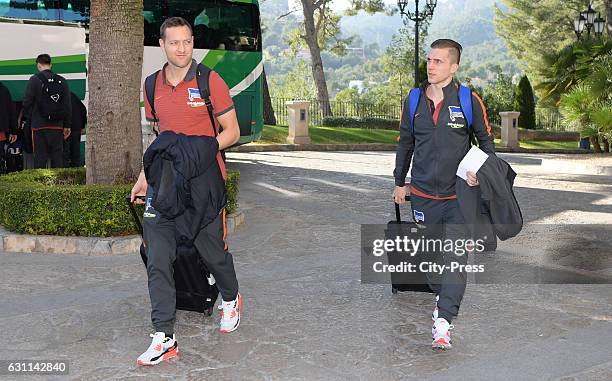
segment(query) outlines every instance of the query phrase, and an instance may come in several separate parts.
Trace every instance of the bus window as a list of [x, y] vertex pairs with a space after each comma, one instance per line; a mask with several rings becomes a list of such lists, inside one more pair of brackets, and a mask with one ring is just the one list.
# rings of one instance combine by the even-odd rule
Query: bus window
[[253, 4], [237, 3], [221, 0], [195, 1], [181, 0], [169, 1], [177, 15], [186, 19], [192, 24], [194, 31], [194, 47], [200, 49], [215, 49], [237, 51], [261, 51], [261, 38], [258, 7]]
[[16, 18], [28, 20], [45, 20], [54, 21], [59, 20], [59, 0], [11, 0], [7, 2], [6, 0], [0, 0], [0, 17]]
[[60, 15], [60, 19], [65, 22], [71, 22], [80, 23], [84, 25], [89, 25], [90, 0], [60, 0], [60, 7], [59, 11]]
[[185, 18], [192, 26], [195, 38], [194, 45], [195, 49], [215, 49], [237, 51], [261, 51], [261, 36], [258, 5], [242, 3], [236, 3], [225, 0], [144, 0], [145, 46], [158, 46], [160, 24], [167, 18], [177, 16]]

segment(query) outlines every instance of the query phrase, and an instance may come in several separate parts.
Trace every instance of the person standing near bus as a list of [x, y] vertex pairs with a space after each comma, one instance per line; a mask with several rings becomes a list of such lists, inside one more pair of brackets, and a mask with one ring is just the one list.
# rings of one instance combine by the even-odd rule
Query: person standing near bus
[[[13, 102], [8, 88], [0, 82], [0, 158], [4, 158], [4, 146], [6, 142], [11, 143], [15, 142], [17, 138], [17, 118], [14, 101]], [[4, 168], [0, 168], [0, 173], [6, 169]]]
[[[181, 17], [170, 17], [161, 26], [159, 43], [168, 60], [157, 77], [155, 88], [155, 117], [144, 87], [143, 91], [146, 117], [151, 123], [157, 121], [160, 132], [169, 131], [190, 136], [216, 136], [204, 102], [193, 102], [193, 98], [201, 100], [196, 75], [198, 64], [193, 58], [194, 37], [190, 24]], [[143, 225], [144, 231], [144, 242], [147, 249], [147, 266], [149, 293], [152, 307], [151, 318], [155, 331], [150, 347], [137, 358], [137, 365], [154, 365], [173, 357], [178, 353], [178, 346], [174, 332], [176, 313], [176, 291], [173, 276], [173, 264], [177, 244], [175, 236], [175, 221], [166, 219], [150, 205], [149, 199], [153, 193], [143, 170], [131, 192], [131, 202], [142, 203], [136, 196], [147, 194], [147, 203]], [[225, 211], [200, 231], [193, 244], [215, 279], [222, 298], [219, 308], [221, 312], [220, 331], [225, 334], [235, 330], [239, 327], [242, 303], [232, 257], [224, 241], [225, 223]], [[220, 152], [238, 141], [240, 132], [234, 105], [227, 85], [217, 73], [212, 71], [209, 78], [210, 97], [216, 122], [222, 129], [217, 139], [219, 149], [216, 158], [224, 180], [226, 176], [225, 165]]]
[[70, 96], [72, 108], [71, 131], [69, 137], [64, 142], [64, 167], [78, 167], [82, 165], [80, 150], [81, 138], [82, 131], [87, 123], [87, 110], [84, 104], [74, 92], [70, 92]]
[[45, 168], [49, 160], [52, 168], [59, 168], [63, 166], [63, 151], [64, 141], [70, 134], [70, 126], [72, 115], [72, 109], [68, 84], [65, 78], [51, 71], [52, 66], [51, 57], [47, 54], [40, 54], [36, 60], [38, 73], [34, 75], [29, 79], [23, 101], [23, 116], [29, 120], [32, 132], [32, 139], [35, 168]]

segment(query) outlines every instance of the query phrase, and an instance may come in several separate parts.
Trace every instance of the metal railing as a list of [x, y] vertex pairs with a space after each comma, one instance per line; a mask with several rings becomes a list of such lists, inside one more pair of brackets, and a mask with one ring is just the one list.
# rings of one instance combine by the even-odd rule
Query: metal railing
[[[362, 118], [391, 119], [399, 119], [401, 112], [401, 106], [379, 105], [371, 103], [357, 102], [330, 101], [329, 103], [333, 117]], [[298, 100], [299, 99], [273, 97], [271, 98], [276, 118], [277, 124], [282, 125], [287, 125], [287, 108], [285, 104], [288, 101]], [[321, 104], [317, 99], [300, 99], [305, 100], [310, 102], [309, 115], [311, 123], [315, 125], [321, 125], [322, 121]]]

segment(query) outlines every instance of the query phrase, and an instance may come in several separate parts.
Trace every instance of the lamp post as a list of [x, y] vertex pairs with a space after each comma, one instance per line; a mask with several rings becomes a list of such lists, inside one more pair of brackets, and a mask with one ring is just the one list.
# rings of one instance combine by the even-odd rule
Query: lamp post
[[414, 71], [415, 87], [420, 86], [418, 73], [419, 71], [419, 24], [426, 19], [431, 17], [437, 4], [437, 0], [426, 0], [426, 6], [421, 12], [419, 9], [419, 0], [415, 0], [415, 9], [414, 13], [407, 9], [408, 0], [398, 0], [397, 3], [401, 15], [415, 22], [415, 58]]
[[600, 16], [602, 15], [598, 13], [596, 18], [596, 11], [592, 8], [592, 4], [589, 2], [588, 9], [582, 12], [578, 15], [574, 21], [574, 30], [579, 40], [586, 26], [587, 33], [587, 37], [590, 38], [591, 34], [591, 29], [593, 29], [595, 34], [597, 38], [601, 38], [605, 27], [605, 20]]

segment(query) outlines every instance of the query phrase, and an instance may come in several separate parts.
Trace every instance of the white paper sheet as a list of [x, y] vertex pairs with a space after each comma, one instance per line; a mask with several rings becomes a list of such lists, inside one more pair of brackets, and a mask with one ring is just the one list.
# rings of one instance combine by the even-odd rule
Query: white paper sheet
[[467, 177], [466, 172], [469, 171], [476, 173], [480, 168], [489, 156], [485, 152], [481, 150], [476, 146], [472, 146], [471, 148], [459, 164], [456, 175], [467, 181]]

